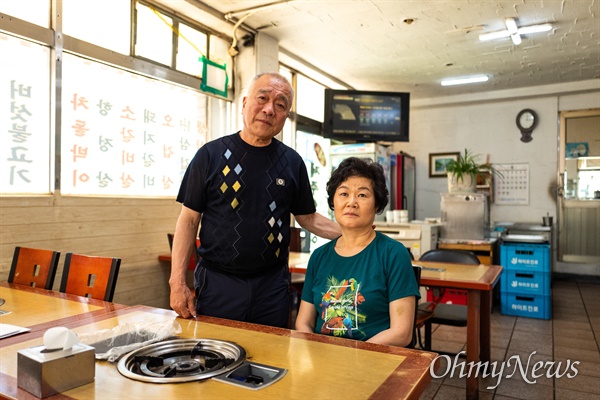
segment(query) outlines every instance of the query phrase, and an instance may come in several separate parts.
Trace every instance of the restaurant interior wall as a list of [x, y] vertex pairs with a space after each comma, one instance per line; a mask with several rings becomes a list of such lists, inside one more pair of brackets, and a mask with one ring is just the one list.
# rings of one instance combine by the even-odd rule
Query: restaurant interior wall
[[[394, 144], [394, 149], [415, 155], [417, 162], [417, 220], [440, 216], [440, 193], [447, 192], [446, 178], [429, 178], [428, 158], [430, 153], [462, 152], [466, 148], [480, 156], [481, 163], [489, 153], [491, 164], [529, 164], [529, 200], [527, 205], [505, 205], [491, 204], [491, 221], [540, 222], [545, 214], [556, 215], [556, 177], [558, 165], [558, 153], [557, 144], [559, 128], [558, 121], [559, 105], [565, 104], [572, 109], [588, 109], [600, 106], [600, 88], [591, 84], [586, 94], [572, 93], [568, 86], [558, 88], [555, 93], [543, 95], [544, 87], [530, 87], [516, 91], [512, 97], [506, 92], [487, 92], [485, 102], [478, 95], [464, 96], [458, 101], [450, 99], [430, 105], [425, 102], [414, 104], [411, 110], [411, 142]], [[523, 108], [531, 108], [538, 113], [540, 122], [533, 132], [531, 142], [525, 143], [520, 140], [521, 136], [515, 122], [516, 116]]]

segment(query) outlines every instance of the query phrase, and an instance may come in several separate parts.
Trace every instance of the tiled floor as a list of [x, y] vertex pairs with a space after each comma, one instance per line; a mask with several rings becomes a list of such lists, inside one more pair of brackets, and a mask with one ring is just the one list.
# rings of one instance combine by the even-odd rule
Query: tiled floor
[[[480, 399], [485, 400], [519, 399], [570, 400], [600, 399], [600, 284], [554, 281], [552, 288], [552, 320], [543, 320], [502, 315], [495, 307], [491, 318], [492, 332], [492, 363], [497, 360], [497, 373], [504, 362], [505, 367], [502, 374], [480, 378]], [[460, 371], [455, 369], [454, 377], [443, 358], [437, 375], [443, 375], [444, 370], [449, 372], [444, 377], [434, 378], [421, 399], [448, 400], [465, 398], [465, 379], [457, 376]], [[432, 342], [434, 349], [455, 352], [466, 349], [466, 329], [446, 326], [434, 326]], [[533, 380], [532, 369], [540, 361], [544, 362], [542, 368], [536, 371], [537, 378], [536, 383], [527, 383]], [[526, 373], [521, 373], [519, 369], [509, 378], [515, 369], [516, 359], [517, 355]], [[466, 362], [462, 357], [458, 362]], [[569, 379], [568, 374], [576, 375]], [[509, 368], [508, 359], [512, 360]]]

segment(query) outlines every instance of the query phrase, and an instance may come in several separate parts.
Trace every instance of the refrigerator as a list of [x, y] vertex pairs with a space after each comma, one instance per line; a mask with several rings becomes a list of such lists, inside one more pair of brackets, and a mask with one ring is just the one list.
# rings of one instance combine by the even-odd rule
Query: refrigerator
[[415, 158], [404, 152], [396, 154], [391, 154], [391, 184], [392, 190], [390, 193], [390, 201], [393, 209], [404, 210], [408, 210], [408, 220], [412, 221], [416, 219], [416, 165]]
[[[331, 145], [330, 154], [332, 170], [336, 168], [345, 159], [349, 157], [368, 158], [378, 163], [383, 167], [386, 180], [386, 185], [390, 194], [392, 193], [391, 170], [391, 148], [374, 143], [356, 143], [354, 144]], [[385, 221], [385, 212], [392, 209], [391, 200], [381, 214], [376, 214], [375, 221]]]

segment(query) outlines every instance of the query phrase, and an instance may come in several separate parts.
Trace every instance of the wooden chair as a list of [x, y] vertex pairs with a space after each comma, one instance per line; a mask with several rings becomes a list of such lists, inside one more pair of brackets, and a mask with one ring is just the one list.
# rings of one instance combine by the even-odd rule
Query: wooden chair
[[[438, 324], [462, 327], [467, 326], [467, 306], [463, 305], [449, 304], [440, 303], [443, 293], [443, 288], [441, 293], [435, 296], [432, 302], [427, 302], [420, 304], [419, 308], [424, 312], [429, 312], [433, 313], [432, 317], [425, 322], [425, 342], [419, 344], [424, 350], [433, 351], [443, 354], [448, 354], [450, 353], [431, 349], [432, 328], [432, 324]], [[474, 265], [479, 265], [480, 261], [472, 251], [440, 249], [434, 249], [426, 252], [420, 257], [419, 261], [425, 261], [455, 263]]]
[[7, 282], [52, 290], [53, 286], [57, 267], [60, 255], [60, 252], [51, 250], [21, 247], [17, 246], [14, 253], [11, 267]]
[[[420, 330], [433, 315], [433, 312], [426, 311], [419, 308], [418, 299], [416, 299], [415, 310], [415, 315], [413, 331], [413, 336], [410, 345], [406, 347], [412, 348], [416, 347], [417, 341], [423, 349], [423, 346], [420, 337]], [[420, 286], [420, 279], [422, 270], [421, 266], [413, 265], [413, 269], [418, 286]], [[411, 255], [411, 259], [413, 259], [412, 254]]]
[[91, 298], [99, 300], [112, 301], [119, 271], [121, 259], [117, 258], [90, 256], [71, 253], [67, 253], [65, 259], [63, 273], [60, 288], [60, 292], [72, 294]]

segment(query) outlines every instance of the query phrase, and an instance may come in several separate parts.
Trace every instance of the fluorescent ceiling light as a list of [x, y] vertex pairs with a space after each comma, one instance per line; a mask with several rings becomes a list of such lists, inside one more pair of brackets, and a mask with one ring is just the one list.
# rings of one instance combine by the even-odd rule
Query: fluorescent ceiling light
[[505, 22], [507, 29], [499, 31], [481, 34], [479, 36], [479, 41], [486, 41], [510, 37], [515, 45], [519, 45], [521, 43], [521, 39], [520, 35], [525, 35], [533, 33], [545, 32], [551, 30], [552, 28], [551, 24], [546, 24], [534, 25], [518, 28], [514, 19], [512, 18], [507, 18]]
[[518, 29], [518, 34], [524, 34], [537, 33], [549, 31], [552, 29], [552, 25], [548, 24], [543, 24], [541, 25], [535, 25], [524, 27]]
[[518, 29], [518, 28], [514, 19], [512, 18], [508, 18], [505, 20], [505, 24], [510, 34], [513, 35], [517, 33]]
[[441, 85], [443, 86], [447, 86], [465, 84], [472, 83], [485, 82], [489, 80], [489, 77], [486, 75], [482, 75], [478, 76], [474, 76], [461, 78], [455, 78], [442, 80]]

